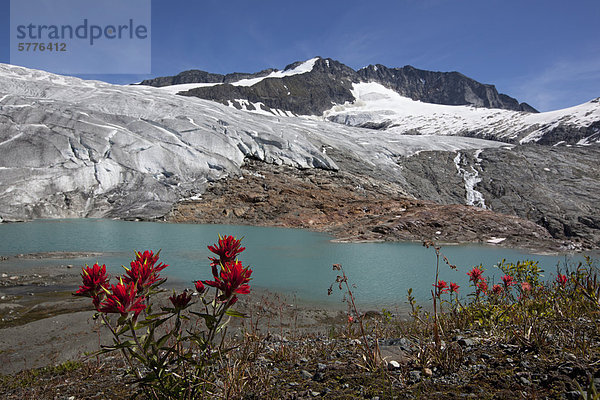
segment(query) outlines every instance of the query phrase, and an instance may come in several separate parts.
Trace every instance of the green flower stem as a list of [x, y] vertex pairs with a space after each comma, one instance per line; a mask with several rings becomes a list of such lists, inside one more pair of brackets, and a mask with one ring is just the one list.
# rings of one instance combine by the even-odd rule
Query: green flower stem
[[[137, 368], [136, 369], [129, 355], [125, 350], [124, 348], [120, 348], [121, 352], [138, 379], [142, 379], [142, 377], [140, 373]], [[105, 325], [109, 327], [109, 329], [113, 335], [118, 345], [121, 345], [121, 342], [117, 333], [110, 323], [105, 314], [103, 313], [100, 314]]]

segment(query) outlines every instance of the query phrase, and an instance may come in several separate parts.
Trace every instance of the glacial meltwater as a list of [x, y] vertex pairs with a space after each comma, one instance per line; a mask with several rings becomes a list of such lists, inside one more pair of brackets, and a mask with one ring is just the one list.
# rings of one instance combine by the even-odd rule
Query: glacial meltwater
[[[160, 250], [161, 261], [170, 265], [163, 272], [169, 279], [169, 287], [193, 288], [192, 281], [211, 278], [207, 245], [216, 243], [218, 234], [242, 237], [246, 249], [239, 259], [253, 270], [251, 285], [288, 296], [288, 301], [333, 306], [341, 303], [342, 293], [335, 289], [330, 297], [326, 293], [338, 273], [331, 270], [334, 263], [342, 264], [351, 284], [357, 285], [354, 290], [359, 305], [378, 308], [405, 308], [407, 290], [412, 287], [419, 302], [428, 301], [434, 278], [436, 258], [433, 249], [424, 248], [419, 242], [349, 243], [334, 243], [331, 236], [306, 230], [227, 225], [209, 225], [133, 222], [99, 219], [77, 219], [73, 220], [38, 220], [31, 222], [0, 225], [0, 256], [47, 252], [96, 252], [104, 254], [90, 259], [43, 259], [11, 258], [0, 262], [0, 273], [26, 273], [26, 269], [41, 265], [59, 265], [72, 264], [77, 268], [84, 264], [105, 263], [112, 276], [122, 273], [121, 265], [129, 265], [135, 250]], [[490, 246], [472, 245], [449, 246], [442, 247], [442, 253], [459, 269], [453, 270], [440, 261], [440, 279], [459, 283], [461, 296], [471, 292], [466, 273], [474, 266], [482, 264], [488, 277], [497, 283], [503, 273], [493, 266], [503, 259], [512, 262], [529, 259], [538, 261], [548, 279], [556, 275], [556, 266], [580, 261], [584, 258], [579, 255], [552, 256], [531, 254], [524, 251]]]

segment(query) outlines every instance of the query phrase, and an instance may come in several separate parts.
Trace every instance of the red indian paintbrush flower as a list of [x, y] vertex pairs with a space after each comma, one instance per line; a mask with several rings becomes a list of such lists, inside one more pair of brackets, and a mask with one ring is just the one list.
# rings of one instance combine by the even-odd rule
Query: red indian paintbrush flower
[[246, 247], [241, 247], [241, 239], [237, 239], [230, 235], [225, 237], [219, 236], [218, 244], [213, 244], [212, 246], [208, 246], [208, 249], [219, 256], [219, 259], [210, 257], [212, 270], [214, 278], [218, 276], [217, 267], [219, 264], [224, 265], [232, 261], [234, 261], [238, 254], [244, 251]]
[[566, 284], [568, 280], [567, 276], [559, 273], [556, 279], [556, 282], [562, 286], [564, 287]]
[[479, 280], [483, 280], [482, 279], [483, 270], [480, 269], [476, 267], [473, 267], [471, 271], [466, 274], [470, 276], [470, 281], [474, 283], [476, 285]]
[[130, 263], [130, 269], [124, 267], [127, 275], [123, 276], [123, 281], [127, 284], [134, 282], [136, 284], [138, 292], [142, 292], [154, 284], [159, 280], [159, 272], [168, 266], [168, 265], [162, 263], [155, 265], [159, 257], [159, 251], [156, 255], [151, 251], [145, 251], [142, 253], [136, 251], [136, 259]]
[[140, 261], [143, 265], [144, 264], [150, 265], [154, 267], [159, 258], [160, 251], [155, 254], [151, 251], [146, 250], [143, 253], [139, 252], [135, 252], [136, 256], [136, 261]]
[[188, 305], [192, 298], [192, 294], [188, 294], [187, 290], [184, 290], [181, 294], [177, 295], [174, 292], [173, 295], [169, 297], [169, 299], [177, 311], [178, 310], [182, 310]]
[[503, 291], [504, 290], [502, 286], [498, 284], [494, 284], [492, 289], [493, 293], [497, 295], [500, 295]]
[[109, 279], [106, 274], [106, 265], [99, 266], [96, 262], [91, 269], [87, 264], [85, 268], [82, 267], [82, 271], [81, 275], [83, 283], [74, 295], [80, 296], [91, 297], [97, 310], [100, 302], [100, 296], [104, 293], [103, 289], [109, 286]]
[[480, 291], [484, 293], [487, 293], [488, 289], [488, 284], [484, 278], [480, 278], [480, 281], [476, 284], [478, 293]]
[[516, 284], [516, 283], [513, 277], [509, 275], [505, 275], [501, 277], [502, 282], [503, 281], [505, 288], [509, 288], [511, 286]]
[[438, 283], [432, 285], [438, 290], [438, 294], [440, 294], [447, 293], [449, 290], [448, 284], [444, 281], [442, 280], [438, 280]]
[[138, 297], [135, 283], [131, 282], [126, 285], [122, 280], [116, 285], [112, 285], [110, 290], [104, 289], [107, 293], [105, 300], [100, 304], [99, 311], [107, 313], [119, 313], [123, 316], [127, 316], [129, 312], [134, 312], [134, 319], [136, 319], [140, 312], [146, 308], [146, 304], [143, 304], [144, 299], [143, 295]]
[[205, 291], [205, 287], [202, 281], [198, 280], [199, 281], [193, 282], [195, 283], [195, 287], [198, 292], [199, 293], [203, 293]]
[[523, 292], [530, 292], [532, 290], [532, 286], [529, 282], [525, 281], [521, 283], [521, 288]]
[[204, 284], [219, 289], [222, 293], [219, 297], [220, 302], [229, 299], [234, 293], [243, 294], [248, 294], [250, 291], [250, 287], [247, 283], [249, 282], [252, 271], [249, 267], [243, 267], [241, 262], [236, 260], [222, 265], [222, 269], [219, 276], [215, 276], [213, 281], [204, 281]]
[[449, 287], [450, 293], [458, 293], [460, 286], [457, 284], [451, 281]]

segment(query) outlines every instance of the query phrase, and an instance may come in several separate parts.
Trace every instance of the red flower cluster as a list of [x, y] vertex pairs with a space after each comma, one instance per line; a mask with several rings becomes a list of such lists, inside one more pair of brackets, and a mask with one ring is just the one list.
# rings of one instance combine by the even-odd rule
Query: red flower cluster
[[508, 275], [505, 275], [501, 277], [502, 282], [503, 281], [505, 288], [509, 288], [511, 286], [516, 285], [517, 282], [516, 282], [512, 276]]
[[197, 281], [193, 283], [195, 283], [195, 287], [198, 292], [199, 293], [203, 293], [205, 289], [205, 287], [202, 281], [200, 280]]
[[450, 288], [450, 293], [458, 293], [458, 289], [461, 287], [459, 285], [453, 282], [451, 282], [450, 285], [449, 290]]
[[475, 285], [481, 280], [485, 280], [482, 276], [483, 272], [484, 271], [476, 267], [473, 267], [471, 271], [466, 274], [470, 276], [469, 280], [475, 284]]
[[[141, 312], [147, 308], [145, 302], [151, 293], [150, 289], [159, 285], [165, 281], [160, 279], [160, 272], [169, 265], [158, 263], [160, 251], [155, 254], [151, 251], [135, 252], [135, 258], [130, 264], [130, 268], [125, 267], [125, 274], [120, 277], [118, 285], [109, 285], [109, 280], [106, 274], [106, 266], [96, 264], [91, 268], [87, 266], [82, 271], [81, 275], [83, 283], [74, 295], [91, 297], [97, 310], [103, 313], [117, 313], [124, 317], [133, 312], [134, 321]], [[219, 256], [219, 259], [210, 257], [214, 280], [198, 281], [193, 282], [198, 293], [204, 293], [206, 289], [205, 285], [217, 288], [217, 299], [225, 304], [225, 309], [237, 302], [237, 294], [247, 294], [251, 291], [249, 283], [252, 270], [248, 267], [244, 267], [236, 258], [238, 254], [245, 250], [241, 245], [241, 241], [231, 236], [219, 237], [218, 245], [208, 246], [209, 250]], [[174, 294], [168, 298], [176, 310], [182, 310], [188, 306], [192, 298], [192, 293], [185, 291], [179, 294]], [[220, 264], [221, 270], [216, 269]]]
[[494, 294], [499, 295], [503, 292], [504, 289], [503, 286], [502, 286], [498, 284], [494, 284], [492, 290]]
[[442, 280], [438, 280], [438, 283], [433, 285], [437, 290], [438, 294], [440, 294], [447, 293], [449, 290], [448, 284], [444, 281]]
[[487, 293], [488, 289], [488, 284], [486, 280], [483, 276], [483, 271], [477, 267], [473, 267], [471, 271], [466, 274], [470, 277], [469, 279], [475, 286], [477, 288], [477, 292], [479, 295], [479, 292]]
[[136, 252], [136, 258], [130, 264], [130, 269], [124, 267], [126, 271], [126, 276], [123, 276], [123, 280], [126, 284], [135, 283], [138, 292], [142, 293], [149, 288], [159, 280], [159, 272], [168, 266], [168, 265], [162, 263], [155, 265], [158, 260], [160, 251], [156, 255], [151, 251], [145, 251], [142, 253]]
[[75, 295], [80, 296], [91, 297], [93, 301], [94, 306], [98, 309], [100, 302], [100, 296], [104, 294], [104, 290], [109, 286], [109, 279], [106, 274], [106, 267], [104, 264], [100, 267], [96, 262], [91, 269], [87, 264], [86, 267], [82, 269], [81, 277], [84, 284], [80, 286]]
[[485, 278], [480, 278], [480, 281], [476, 284], [477, 290], [483, 292], [483, 293], [487, 293], [488, 289], [488, 284]]
[[116, 285], [112, 285], [110, 290], [105, 289], [107, 292], [106, 298], [99, 307], [99, 311], [107, 313], [119, 313], [123, 316], [127, 316], [129, 312], [134, 312], [134, 319], [136, 319], [140, 312], [146, 308], [146, 304], [143, 304], [144, 298], [143, 296], [138, 296], [136, 285], [132, 282], [126, 285], [122, 280]]
[[564, 287], [566, 284], [568, 280], [567, 276], [559, 273], [557, 276], [556, 281], [558, 284]]
[[[237, 239], [230, 235], [222, 237], [219, 235], [218, 243], [207, 247], [210, 251], [219, 256], [218, 258], [209, 257], [211, 264], [214, 280], [198, 281], [194, 284], [199, 293], [205, 290], [204, 285], [215, 287], [221, 292], [217, 299], [224, 302], [228, 301], [228, 306], [233, 305], [237, 300], [236, 294], [248, 294], [250, 291], [250, 287], [247, 283], [249, 282], [252, 271], [249, 267], [243, 267], [241, 263], [236, 260], [237, 255], [244, 251], [246, 247], [241, 247], [241, 239]], [[217, 268], [220, 264], [222, 270], [219, 272]]]
[[130, 312], [134, 312], [134, 320], [146, 307], [144, 302], [148, 293], [147, 289], [159, 280], [159, 272], [168, 266], [161, 263], [156, 265], [160, 254], [155, 254], [151, 251], [145, 251], [141, 253], [136, 251], [136, 257], [131, 263], [131, 268], [126, 270], [126, 274], [120, 277], [118, 285], [110, 285], [106, 272], [106, 266], [96, 264], [91, 268], [86, 265], [81, 274], [83, 283], [74, 295], [91, 297], [97, 310], [104, 313], [116, 313], [127, 316]]
[[187, 290], [184, 290], [181, 294], [177, 295], [176, 296], [174, 292], [173, 295], [169, 297], [169, 299], [175, 308], [177, 310], [181, 310], [183, 309], [188, 305], [192, 298], [192, 294], [188, 294]]
[[459, 285], [453, 282], [448, 283], [442, 280], [439, 280], [437, 284], [433, 284], [433, 286], [437, 289], [437, 293], [438, 295], [446, 293], [458, 293]]
[[207, 246], [210, 251], [218, 255], [219, 259], [208, 257], [211, 261], [211, 265], [213, 268], [213, 276], [217, 276], [216, 267], [220, 264], [225, 264], [229, 262], [234, 261], [238, 254], [239, 254], [245, 250], [245, 247], [241, 247], [241, 239], [237, 239], [230, 235], [222, 238], [219, 234], [218, 244], [214, 244], [211, 246]]
[[238, 297], [234, 294], [246, 294], [250, 293], [250, 286], [247, 284], [251, 278], [252, 270], [247, 267], [243, 267], [241, 262], [236, 260], [223, 264], [219, 276], [214, 275], [214, 281], [204, 281], [204, 284], [219, 289], [221, 293], [218, 298], [221, 301], [225, 301], [231, 298], [230, 305], [236, 302]]

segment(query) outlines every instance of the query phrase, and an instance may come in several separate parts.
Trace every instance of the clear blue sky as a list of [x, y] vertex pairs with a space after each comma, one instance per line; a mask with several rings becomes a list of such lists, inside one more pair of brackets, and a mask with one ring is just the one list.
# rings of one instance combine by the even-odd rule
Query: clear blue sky
[[[458, 71], [481, 82], [495, 84], [498, 90], [526, 102], [543, 111], [573, 106], [600, 96], [600, 0], [478, 0], [312, 1], [244, 1], [152, 0], [152, 75], [96, 75], [83, 77], [118, 83], [128, 83], [155, 76], [171, 75], [189, 69], [200, 69], [217, 73], [240, 72], [254, 72], [271, 67], [281, 69], [287, 64], [319, 55], [336, 59], [356, 69], [376, 62], [391, 67], [410, 65], [418, 68], [441, 71]], [[9, 62], [9, 0], [0, 0], [0, 62]]]

